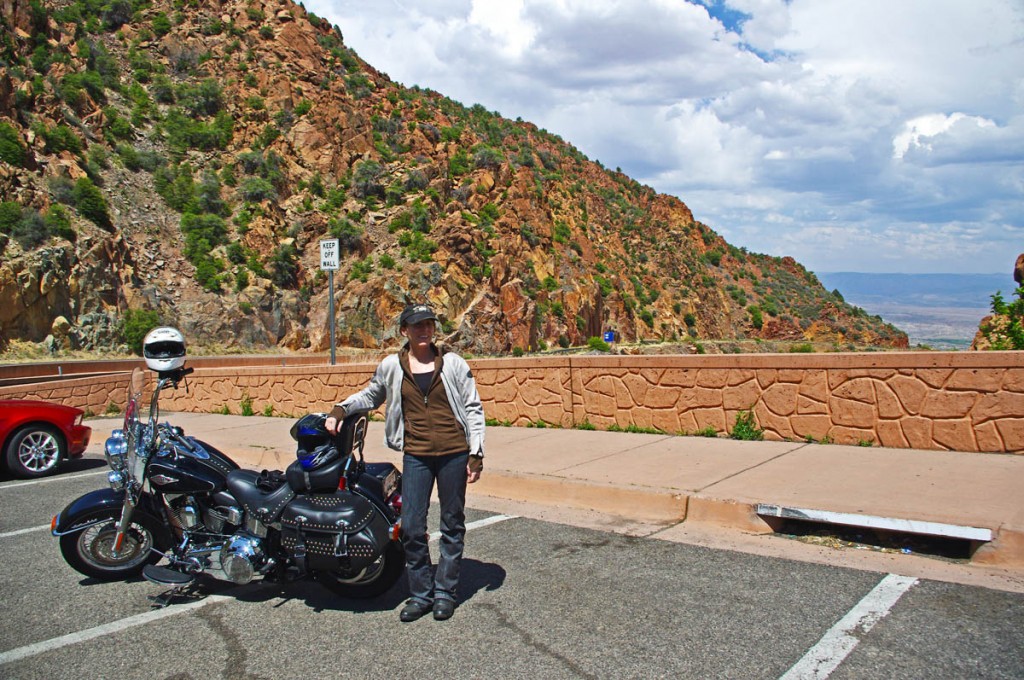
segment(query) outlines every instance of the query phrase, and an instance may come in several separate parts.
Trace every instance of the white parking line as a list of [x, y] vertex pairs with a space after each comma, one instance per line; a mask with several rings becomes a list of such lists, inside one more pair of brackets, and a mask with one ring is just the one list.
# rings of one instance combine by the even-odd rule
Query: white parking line
[[[147, 624], [167, 617], [186, 612], [211, 604], [236, 599], [228, 596], [212, 595], [202, 600], [147, 612], [85, 630], [17, 648], [4, 652], [0, 652], [0, 666], [46, 652], [93, 639], [105, 635], [120, 632], [135, 626]], [[516, 516], [497, 515], [466, 524], [467, 531], [515, 518]], [[0, 537], [41, 529], [38, 527], [0, 535]], [[431, 540], [435, 540], [441, 535], [438, 531], [431, 535]]]
[[[483, 519], [468, 523], [466, 526], [467, 531], [504, 521], [517, 518], [517, 516], [501, 515], [495, 515]], [[430, 533], [429, 540], [434, 541], [439, 539], [441, 535], [440, 531]]]
[[109, 471], [106, 469], [96, 471], [70, 475], [61, 475], [39, 479], [26, 481], [0, 484], [0, 490], [25, 486], [61, 481], [75, 480], [80, 478], [102, 474], [105, 474]]
[[132, 627], [145, 624], [199, 608], [211, 604], [233, 599], [222, 595], [212, 595], [202, 600], [150, 611], [92, 628], [0, 653], [0, 665], [18, 661], [42, 653], [97, 638], [101, 636], [120, 632]]
[[35, 532], [50, 529], [50, 524], [23, 529], [2, 533], [0, 533], [0, 539]]
[[877, 622], [886, 616], [896, 603], [919, 580], [915, 578], [889, 574], [821, 638], [780, 680], [825, 680], [845, 660], [858, 644], [860, 637], [870, 631]]

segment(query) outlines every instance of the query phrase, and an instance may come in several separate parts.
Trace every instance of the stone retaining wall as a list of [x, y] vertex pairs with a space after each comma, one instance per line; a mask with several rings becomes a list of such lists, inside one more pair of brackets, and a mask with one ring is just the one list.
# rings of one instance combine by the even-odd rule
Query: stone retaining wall
[[[507, 424], [576, 427], [656, 429], [670, 434], [706, 432], [728, 435], [741, 411], [751, 411], [766, 440], [808, 440], [905, 448], [1024, 453], [1024, 352], [910, 352], [861, 354], [665, 356], [588, 356], [471, 360], [487, 418]], [[189, 392], [181, 389], [162, 400], [164, 410], [241, 413], [243, 401], [258, 415], [269, 408], [276, 415], [292, 415], [324, 409], [367, 384], [376, 364], [347, 364], [332, 366], [275, 366], [198, 369], [189, 379]], [[0, 389], [0, 398], [32, 397], [76, 405], [98, 415], [123, 405], [126, 374]]]

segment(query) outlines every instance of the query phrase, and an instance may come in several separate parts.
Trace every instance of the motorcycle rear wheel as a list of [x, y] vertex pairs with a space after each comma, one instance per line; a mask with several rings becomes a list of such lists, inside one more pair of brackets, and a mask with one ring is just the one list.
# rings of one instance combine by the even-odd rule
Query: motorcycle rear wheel
[[107, 520], [73, 533], [62, 535], [60, 539], [60, 548], [65, 561], [73, 568], [84, 575], [105, 581], [122, 580], [139, 575], [146, 565], [157, 562], [161, 556], [152, 549], [157, 548], [153, 532], [137, 519], [133, 521], [126, 535], [122, 550], [116, 555], [113, 550], [119, 516], [110, 515]]
[[317, 580], [334, 593], [342, 597], [356, 599], [365, 599], [378, 596], [388, 591], [399, 578], [404, 570], [405, 554], [399, 542], [391, 541], [379, 559], [355, 576], [344, 576], [338, 571], [317, 571]]

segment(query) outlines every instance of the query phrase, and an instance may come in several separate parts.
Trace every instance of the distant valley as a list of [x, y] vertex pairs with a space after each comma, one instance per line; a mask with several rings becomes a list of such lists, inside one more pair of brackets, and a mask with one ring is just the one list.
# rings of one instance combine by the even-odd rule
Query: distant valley
[[990, 313], [991, 295], [1000, 290], [1006, 300], [1010, 300], [1017, 285], [1011, 275], [991, 274], [881, 274], [850, 272], [816, 273], [824, 287], [829, 290], [838, 290], [846, 301], [897, 326], [908, 334], [911, 345], [926, 345], [935, 349], [960, 350], [969, 348], [982, 318]]

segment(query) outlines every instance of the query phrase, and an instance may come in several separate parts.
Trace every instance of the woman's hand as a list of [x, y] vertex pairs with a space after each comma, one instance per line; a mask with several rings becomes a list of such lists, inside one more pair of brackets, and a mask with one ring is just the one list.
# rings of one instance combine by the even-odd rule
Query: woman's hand
[[325, 419], [324, 426], [327, 431], [332, 434], [337, 434], [338, 430], [338, 425], [339, 423], [338, 419], [332, 416], [329, 416]]

